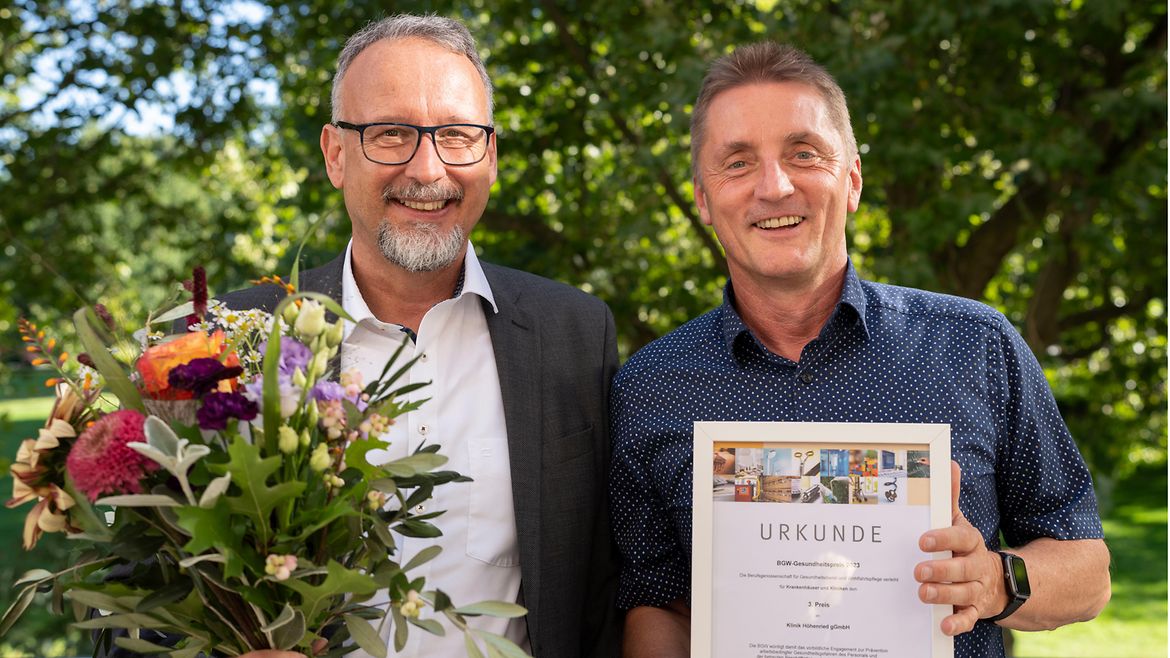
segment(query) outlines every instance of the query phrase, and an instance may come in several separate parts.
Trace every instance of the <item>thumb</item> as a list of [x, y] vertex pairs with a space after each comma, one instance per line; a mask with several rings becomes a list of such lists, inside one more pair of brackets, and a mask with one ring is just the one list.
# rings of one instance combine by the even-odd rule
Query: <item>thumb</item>
[[951, 460], [950, 464], [951, 470], [951, 490], [952, 512], [952, 525], [959, 519], [964, 517], [959, 507], [959, 501], [961, 486], [961, 469], [957, 461]]

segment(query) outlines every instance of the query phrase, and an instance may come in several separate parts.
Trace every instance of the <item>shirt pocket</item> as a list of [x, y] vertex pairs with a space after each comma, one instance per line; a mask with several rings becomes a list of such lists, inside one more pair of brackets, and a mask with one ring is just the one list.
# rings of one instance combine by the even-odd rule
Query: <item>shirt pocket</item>
[[471, 484], [468, 509], [466, 555], [481, 562], [500, 567], [516, 567], [519, 563], [519, 551], [513, 501], [513, 495], [507, 441], [506, 436], [473, 436], [468, 440]]

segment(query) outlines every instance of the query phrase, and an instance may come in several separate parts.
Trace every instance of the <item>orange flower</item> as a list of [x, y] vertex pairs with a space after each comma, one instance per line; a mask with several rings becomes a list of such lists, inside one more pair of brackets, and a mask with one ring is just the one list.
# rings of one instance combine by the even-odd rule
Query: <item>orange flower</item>
[[[169, 374], [171, 370], [196, 358], [219, 358], [225, 347], [225, 335], [221, 329], [209, 335], [199, 332], [188, 333], [168, 342], [148, 348], [138, 360], [136, 366], [142, 377], [142, 386], [144, 391], [150, 398], [170, 400], [191, 399], [194, 394], [190, 391], [171, 388], [169, 384]], [[238, 366], [238, 357], [233, 353], [224, 360], [224, 366]]]
[[67, 511], [76, 503], [54, 480], [61, 476], [54, 468], [41, 463], [42, 458], [48, 457], [61, 446], [61, 439], [71, 439], [77, 435], [72, 425], [58, 417], [51, 417], [45, 428], [40, 429], [38, 438], [24, 440], [20, 445], [15, 463], [11, 464], [10, 471], [13, 478], [13, 497], [4, 504], [11, 509], [30, 501], [38, 501], [26, 517], [23, 536], [23, 545], [26, 550], [32, 548], [43, 532], [77, 531], [69, 522]]

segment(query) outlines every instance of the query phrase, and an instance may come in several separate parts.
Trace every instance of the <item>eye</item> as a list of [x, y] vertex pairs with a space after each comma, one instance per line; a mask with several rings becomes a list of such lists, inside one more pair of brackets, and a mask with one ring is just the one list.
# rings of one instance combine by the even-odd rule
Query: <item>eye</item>
[[726, 169], [733, 170], [743, 169], [747, 167], [747, 163], [742, 160], [737, 160], [731, 162], [726, 165]]

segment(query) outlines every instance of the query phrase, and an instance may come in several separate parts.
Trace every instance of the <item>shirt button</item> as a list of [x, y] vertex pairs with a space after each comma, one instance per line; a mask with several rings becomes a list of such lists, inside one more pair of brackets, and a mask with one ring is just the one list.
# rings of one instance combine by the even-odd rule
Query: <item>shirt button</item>
[[419, 426], [418, 430], [420, 435], [425, 435], [429, 432], [429, 428], [427, 424], [423, 424]]
[[813, 373], [806, 371], [800, 375], [800, 378], [803, 383], [808, 384], [812, 382], [814, 378]]
[[427, 362], [429, 358], [429, 354], [424, 352], [421, 356], [420, 359], [421, 362]]
[[426, 511], [426, 507], [425, 504], [421, 504], [417, 506], [416, 506], [414, 511], [418, 514], [422, 514]]

